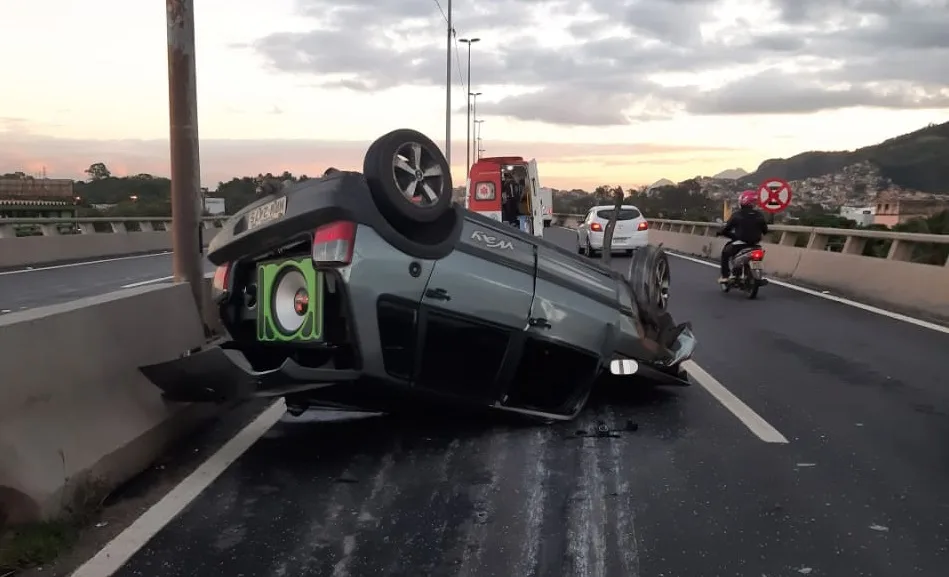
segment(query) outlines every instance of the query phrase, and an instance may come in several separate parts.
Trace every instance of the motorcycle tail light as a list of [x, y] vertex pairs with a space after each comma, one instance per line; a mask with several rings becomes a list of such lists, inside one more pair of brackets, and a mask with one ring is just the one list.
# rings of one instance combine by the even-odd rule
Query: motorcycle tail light
[[212, 283], [212, 298], [216, 299], [222, 295], [227, 291], [231, 265], [229, 263], [217, 267], [215, 271]]
[[637, 230], [640, 231], [648, 230], [648, 223], [647, 221], [643, 221], [638, 224]]
[[597, 222], [593, 222], [590, 226], [591, 231], [598, 232], [602, 231], [602, 226]]
[[754, 261], [763, 261], [765, 251], [762, 249], [755, 249], [750, 254], [750, 259]]
[[338, 221], [318, 227], [314, 234], [311, 256], [314, 264], [324, 266], [345, 266], [351, 264], [354, 247], [356, 230], [356, 223], [345, 221]]

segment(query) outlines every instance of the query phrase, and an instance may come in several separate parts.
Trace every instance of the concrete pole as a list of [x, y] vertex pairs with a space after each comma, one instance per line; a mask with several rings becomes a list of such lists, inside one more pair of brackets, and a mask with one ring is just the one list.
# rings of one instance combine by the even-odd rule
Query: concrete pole
[[204, 282], [198, 231], [200, 208], [200, 174], [195, 53], [194, 0], [166, 0], [168, 69], [172, 223], [173, 273], [175, 282], [189, 282], [199, 311], [203, 309]]

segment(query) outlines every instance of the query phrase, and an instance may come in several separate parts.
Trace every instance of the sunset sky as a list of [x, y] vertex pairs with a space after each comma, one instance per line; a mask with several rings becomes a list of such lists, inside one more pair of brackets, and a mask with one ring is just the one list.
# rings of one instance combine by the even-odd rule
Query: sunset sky
[[[949, 0], [454, 0], [457, 37], [481, 37], [472, 52], [472, 79], [478, 102], [486, 154], [536, 157], [544, 185], [562, 188], [646, 184], [662, 178], [677, 180], [737, 167], [754, 170], [761, 161], [809, 150], [851, 149], [949, 119]], [[416, 128], [444, 146], [445, 21], [438, 4], [447, 9], [448, 0], [196, 0], [198, 87], [203, 185], [212, 188], [230, 176], [287, 170], [317, 175], [328, 166], [358, 169], [370, 140], [394, 128]], [[35, 0], [4, 3], [0, 11], [4, 82], [0, 94], [0, 173], [17, 170], [78, 179], [92, 162], [103, 161], [116, 173], [168, 174], [167, 59], [164, 3], [122, 0]], [[466, 47], [459, 43], [453, 83], [453, 170], [457, 185], [464, 180]]]

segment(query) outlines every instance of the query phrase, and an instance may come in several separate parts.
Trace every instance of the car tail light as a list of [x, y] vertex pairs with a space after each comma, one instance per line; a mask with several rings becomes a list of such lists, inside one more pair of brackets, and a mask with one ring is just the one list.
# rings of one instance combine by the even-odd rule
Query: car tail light
[[229, 263], [217, 267], [214, 273], [212, 284], [212, 298], [216, 298], [228, 290], [228, 284], [231, 265]]
[[638, 224], [637, 230], [639, 231], [643, 231], [648, 229], [648, 223], [647, 221], [643, 221]]
[[754, 261], [763, 261], [765, 251], [762, 249], [756, 249], [750, 252], [750, 259]]
[[344, 266], [351, 263], [354, 247], [356, 228], [355, 223], [346, 221], [338, 221], [333, 223], [321, 226], [315, 231], [312, 248], [312, 259], [315, 264], [329, 266]]
[[593, 222], [590, 226], [591, 231], [599, 232], [602, 231], [602, 226], [597, 222]]

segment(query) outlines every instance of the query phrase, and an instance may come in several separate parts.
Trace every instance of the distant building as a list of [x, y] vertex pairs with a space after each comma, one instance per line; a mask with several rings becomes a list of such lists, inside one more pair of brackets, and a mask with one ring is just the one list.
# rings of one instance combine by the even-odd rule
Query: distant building
[[840, 208], [839, 215], [844, 218], [857, 222], [857, 226], [864, 227], [874, 224], [876, 208], [872, 206], [870, 207], [854, 207], [844, 206]]
[[33, 200], [59, 198], [69, 199], [73, 198], [73, 181], [69, 179], [54, 179], [26, 177], [24, 178], [0, 178], [0, 199], [26, 199]]
[[933, 199], [901, 199], [897, 196], [879, 196], [877, 200], [873, 222], [879, 225], [884, 225], [888, 227], [903, 223], [916, 218], [927, 218], [945, 210], [949, 210], [949, 200]]

